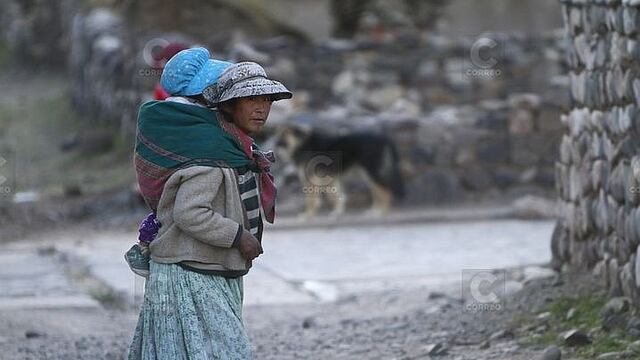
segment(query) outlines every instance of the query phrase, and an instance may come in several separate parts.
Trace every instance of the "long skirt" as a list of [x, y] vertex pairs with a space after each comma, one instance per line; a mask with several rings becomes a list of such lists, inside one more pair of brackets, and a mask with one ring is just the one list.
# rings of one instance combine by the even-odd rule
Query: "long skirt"
[[242, 277], [232, 278], [202, 274], [184, 269], [178, 265], [157, 263], [151, 260], [150, 267], [150, 275], [145, 284], [145, 293], [133, 339], [127, 351], [127, 359], [132, 360], [202, 360], [252, 359], [251, 345], [243, 324], [242, 317], [243, 286]]

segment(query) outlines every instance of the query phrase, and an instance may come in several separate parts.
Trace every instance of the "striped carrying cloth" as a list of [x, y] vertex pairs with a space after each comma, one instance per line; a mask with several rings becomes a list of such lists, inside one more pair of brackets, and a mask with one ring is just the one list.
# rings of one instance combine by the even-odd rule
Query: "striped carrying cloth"
[[270, 169], [271, 164], [275, 159], [272, 152], [264, 152], [259, 149], [252, 139], [232, 123], [220, 119], [212, 109], [169, 101], [150, 101], [141, 106], [138, 117], [134, 162], [138, 184], [143, 198], [155, 213], [167, 179], [177, 170], [194, 165], [226, 167], [238, 169], [249, 169], [257, 175], [256, 179], [259, 183], [259, 198], [266, 220], [273, 224], [275, 216], [275, 202], [277, 190]]
[[261, 240], [262, 232], [262, 222], [259, 203], [259, 195], [255, 173], [248, 169], [243, 169], [238, 171], [238, 184], [241, 198], [245, 208], [250, 227], [250, 232], [259, 240]]

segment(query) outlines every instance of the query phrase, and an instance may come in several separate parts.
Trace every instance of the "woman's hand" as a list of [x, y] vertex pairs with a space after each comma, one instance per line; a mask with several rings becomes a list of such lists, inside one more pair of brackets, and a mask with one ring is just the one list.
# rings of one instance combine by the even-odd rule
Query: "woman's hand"
[[250, 261], [262, 254], [263, 250], [261, 245], [259, 241], [247, 230], [244, 229], [239, 241], [238, 248], [244, 258], [248, 261]]

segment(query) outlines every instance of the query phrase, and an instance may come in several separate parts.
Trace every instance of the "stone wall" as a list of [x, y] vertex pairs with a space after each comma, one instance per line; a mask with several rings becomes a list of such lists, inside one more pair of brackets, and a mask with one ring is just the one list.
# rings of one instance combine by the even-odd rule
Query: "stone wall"
[[443, 16], [446, 20], [442, 24], [442, 30], [453, 34], [464, 35], [477, 33], [489, 28], [495, 31], [512, 32], [518, 32], [530, 34], [538, 34], [549, 29], [561, 28], [562, 24], [562, 18], [558, 10], [559, 6], [558, 0], [484, 0], [480, 1], [458, 0], [450, 0], [444, 11]]
[[59, 67], [65, 64], [65, 55], [69, 48], [69, 35], [72, 17], [79, 9], [79, 0], [59, 0], [55, 1], [39, 0], [30, 1], [4, 0], [0, 2], [0, 46], [5, 47], [11, 52], [13, 61], [18, 64], [47, 67]]
[[469, 58], [469, 51], [475, 38], [449, 37], [431, 33], [425, 37], [406, 34], [391, 43], [363, 41], [352, 42], [349, 49], [336, 50], [325, 45], [312, 50], [323, 55], [308, 56], [303, 52], [296, 57], [280, 52], [277, 57], [295, 59], [295, 70], [308, 69], [307, 77], [293, 76], [288, 83], [293, 85], [298, 96], [305, 92], [310, 93], [312, 113], [293, 114], [291, 120], [299, 122], [310, 122], [320, 128], [375, 128], [393, 136], [400, 149], [401, 158], [411, 165], [404, 167], [409, 190], [414, 195], [406, 201], [412, 205], [478, 200], [484, 195], [506, 199], [515, 198], [528, 194], [548, 195], [545, 190], [554, 188], [554, 165], [562, 130], [557, 118], [568, 105], [567, 88], [562, 85], [561, 47], [554, 34], [544, 34], [537, 37], [519, 37], [501, 33], [500, 44], [504, 50], [498, 60], [499, 76], [486, 78], [474, 77], [466, 71], [474, 67]]
[[135, 131], [135, 118], [141, 98], [139, 82], [135, 72], [139, 57], [134, 50], [134, 44], [129, 37], [124, 20], [109, 10], [98, 8], [85, 14], [77, 14], [73, 19], [70, 35], [71, 41], [68, 69], [71, 82], [70, 90], [74, 107], [77, 111], [91, 121], [109, 123], [120, 129], [122, 134], [130, 137]]
[[559, 159], [556, 165], [557, 189], [564, 216], [557, 226], [552, 239], [553, 261], [556, 267], [590, 270], [601, 279], [613, 296], [624, 295], [639, 301], [640, 275], [640, 258], [637, 251], [640, 239], [640, 187], [640, 124], [638, 120], [638, 107], [640, 103], [640, 49], [638, 41], [640, 26], [640, 1], [630, 0], [619, 1], [613, 0], [605, 1], [569, 0], [562, 3], [567, 43], [567, 61], [570, 69], [572, 109], [560, 118], [565, 129], [560, 146]]
[[[139, 104], [150, 97], [161, 72], [144, 60], [144, 50], [153, 40], [164, 39], [208, 46], [215, 57], [234, 61], [251, 60], [260, 62], [273, 77], [282, 81], [296, 93], [293, 103], [272, 111], [269, 124], [276, 124], [280, 121], [308, 122], [324, 129], [385, 131], [397, 141], [403, 162], [409, 189], [414, 195], [407, 201], [412, 205], [474, 200], [483, 195], [517, 197], [534, 192], [546, 194], [554, 190], [554, 164], [562, 130], [557, 118], [568, 105], [562, 39], [557, 32], [550, 31], [532, 36], [504, 33], [477, 33], [466, 36], [453, 36], [400, 24], [391, 27], [377, 26], [373, 15], [367, 16], [362, 29], [353, 39], [329, 39], [305, 44], [293, 36], [235, 37], [230, 35], [232, 27], [225, 28], [226, 33], [199, 26], [204, 20], [193, 21], [193, 16], [205, 16], [210, 7], [204, 7], [195, 15], [190, 7], [177, 6], [172, 1], [137, 2], [129, 9], [79, 8], [73, 16], [67, 13], [68, 70], [74, 107], [90, 121], [110, 123], [131, 141], [135, 128], [135, 120]], [[479, 68], [472, 58], [471, 49], [484, 41], [494, 41], [496, 45], [488, 55], [496, 59], [490, 69]], [[217, 14], [233, 20], [232, 14]]]

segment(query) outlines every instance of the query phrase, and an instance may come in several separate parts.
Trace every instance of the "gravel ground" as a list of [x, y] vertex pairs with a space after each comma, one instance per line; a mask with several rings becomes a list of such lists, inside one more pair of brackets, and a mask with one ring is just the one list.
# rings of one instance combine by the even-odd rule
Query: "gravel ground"
[[[341, 299], [334, 303], [276, 306], [247, 306], [244, 310], [244, 318], [254, 345], [257, 359], [428, 359], [428, 345], [442, 343], [448, 353], [434, 358], [479, 360], [490, 359], [528, 360], [540, 358], [543, 348], [520, 348], [513, 333], [520, 334], [512, 325], [513, 316], [529, 312], [536, 312], [555, 298], [588, 290], [593, 284], [588, 276], [573, 275], [562, 281], [552, 279], [531, 281], [525, 288], [506, 300], [504, 310], [496, 312], [469, 313], [463, 311], [460, 299], [455, 297], [455, 287], [438, 293], [421, 290], [366, 293]], [[60, 309], [56, 310], [0, 311], [0, 351], [2, 359], [121, 359], [128, 344], [137, 318], [137, 311], [106, 310], [94, 311]]]
[[429, 345], [441, 344], [448, 349], [447, 354], [435, 357], [439, 359], [479, 360], [484, 359], [537, 359], [543, 349], [521, 349], [512, 334], [516, 330], [510, 328], [511, 319], [523, 309], [538, 309], [552, 299], [572, 290], [551, 286], [551, 281], [531, 283], [531, 285], [516, 296], [505, 302], [505, 310], [498, 312], [485, 312], [473, 314], [463, 311], [461, 299], [446, 293], [435, 293], [424, 290], [372, 293], [349, 297], [335, 303], [312, 306], [277, 306], [248, 308], [245, 314], [260, 359], [428, 359]]

